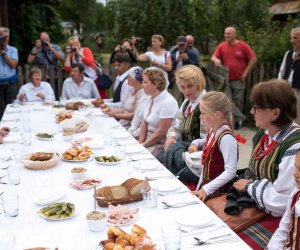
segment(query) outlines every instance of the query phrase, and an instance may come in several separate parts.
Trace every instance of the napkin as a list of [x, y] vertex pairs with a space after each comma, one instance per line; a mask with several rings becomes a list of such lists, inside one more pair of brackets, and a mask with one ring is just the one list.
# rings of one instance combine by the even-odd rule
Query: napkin
[[203, 166], [202, 165], [200, 162], [201, 161], [194, 161], [190, 158], [190, 154], [187, 152], [184, 153], [184, 158], [186, 164], [193, 173], [199, 177], [200, 177], [200, 174], [201, 176]]

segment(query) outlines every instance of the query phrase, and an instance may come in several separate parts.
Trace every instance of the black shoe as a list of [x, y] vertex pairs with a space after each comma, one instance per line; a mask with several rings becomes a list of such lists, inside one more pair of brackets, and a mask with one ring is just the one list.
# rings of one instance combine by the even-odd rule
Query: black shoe
[[238, 121], [240, 122], [235, 122], [234, 127], [235, 130], [239, 130], [241, 128], [242, 124], [242, 122]]

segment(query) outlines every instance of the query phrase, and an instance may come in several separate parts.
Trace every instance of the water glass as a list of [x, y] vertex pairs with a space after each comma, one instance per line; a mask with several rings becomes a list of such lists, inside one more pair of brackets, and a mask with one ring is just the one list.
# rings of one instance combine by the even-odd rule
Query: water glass
[[21, 178], [21, 168], [19, 164], [16, 164], [14, 165], [9, 168], [8, 169], [8, 177], [10, 184], [16, 185], [20, 184]]
[[31, 144], [31, 133], [30, 132], [26, 132], [25, 134], [24, 132], [24, 145], [26, 146], [30, 146]]
[[28, 113], [26, 114], [30, 113], [30, 106], [28, 105], [24, 105], [23, 108], [24, 113]]
[[146, 188], [141, 190], [142, 195], [144, 204], [146, 208], [153, 208], [157, 207], [157, 195], [158, 195], [156, 190], [155, 190], [150, 187], [146, 187]]
[[60, 104], [65, 105], [67, 100], [67, 98], [61, 96], [60, 99]]
[[78, 105], [78, 109], [80, 112], [84, 112], [86, 109], [86, 105], [82, 104], [80, 105]]
[[163, 226], [162, 229], [162, 236], [164, 244], [165, 250], [180, 250], [181, 248], [181, 233], [180, 228], [176, 227], [177, 226], [173, 227], [170, 225], [166, 226]]
[[19, 211], [19, 196], [14, 194], [11, 194], [7, 195], [2, 195], [1, 197], [3, 208], [4, 214], [7, 216], [11, 217], [15, 217], [18, 215]]
[[29, 118], [28, 117], [24, 117], [23, 120], [23, 128], [25, 132], [30, 132], [31, 130], [31, 122]]

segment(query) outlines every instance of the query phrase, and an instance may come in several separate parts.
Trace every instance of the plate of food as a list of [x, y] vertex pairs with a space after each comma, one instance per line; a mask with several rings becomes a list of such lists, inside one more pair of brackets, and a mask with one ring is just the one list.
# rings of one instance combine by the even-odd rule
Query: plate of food
[[65, 202], [61, 202], [59, 203], [55, 203], [42, 208], [36, 212], [41, 216], [41, 217], [47, 220], [55, 221], [59, 221], [69, 219], [75, 216], [76, 215], [76, 211], [75, 206], [73, 203]]
[[35, 203], [38, 205], [42, 205], [42, 206], [50, 204], [55, 202], [62, 198], [65, 194], [65, 192], [63, 192], [60, 190], [55, 190], [53, 191], [49, 191], [51, 192], [44, 193], [40, 195], [35, 199]]
[[181, 188], [182, 186], [182, 184], [176, 179], [157, 179], [159, 180], [151, 181], [150, 184], [151, 187], [159, 192], [169, 192], [177, 190]]
[[40, 133], [38, 133], [35, 135], [37, 139], [45, 141], [49, 141], [54, 140], [54, 134], [50, 133], [42, 132]]
[[120, 226], [124, 226], [129, 225], [136, 222], [137, 221], [139, 216], [138, 217], [139, 208], [130, 208], [122, 205], [112, 206], [114, 205], [109, 205], [108, 208], [108, 214], [107, 219], [108, 225]]
[[122, 159], [120, 157], [113, 155], [103, 155], [99, 156], [96, 156], [95, 159], [96, 163], [103, 165], [115, 165], [120, 163]]
[[82, 147], [74, 146], [70, 148], [62, 154], [62, 160], [70, 162], [81, 162], [86, 161], [90, 158], [93, 153], [93, 151], [88, 147]]
[[88, 178], [84, 178], [82, 179], [76, 180], [72, 182], [71, 181], [71, 186], [76, 189], [81, 190], [90, 189], [101, 184], [101, 180], [100, 179]]
[[71, 143], [74, 145], [82, 145], [82, 143], [94, 141], [92, 140], [94, 139], [90, 136], [84, 136], [86, 137], [81, 137], [77, 139], [76, 139]]

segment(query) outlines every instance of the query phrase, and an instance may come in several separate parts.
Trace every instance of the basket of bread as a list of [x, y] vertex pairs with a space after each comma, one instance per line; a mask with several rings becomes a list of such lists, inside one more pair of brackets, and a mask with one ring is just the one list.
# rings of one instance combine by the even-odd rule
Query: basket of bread
[[72, 110], [71, 112], [69, 111], [68, 111], [64, 112], [66, 111], [62, 111], [58, 113], [55, 118], [57, 123], [59, 123], [67, 119], [71, 119], [72, 117]]
[[111, 204], [112, 205], [124, 204], [137, 201], [142, 200], [142, 197], [141, 190], [147, 188], [150, 184], [146, 181], [133, 178], [130, 178], [120, 185], [116, 186], [107, 186], [100, 188], [96, 190], [95, 198], [100, 207], [106, 207]]
[[85, 106], [85, 105], [84, 103], [79, 101], [80, 102], [68, 102], [65, 107], [67, 111], [68, 110], [78, 110], [78, 107], [81, 106]]
[[57, 165], [58, 162], [60, 158], [58, 154], [57, 153], [41, 152], [34, 152], [36, 153], [31, 153], [25, 156], [25, 157], [22, 162], [26, 168], [33, 170], [44, 170], [49, 169]]
[[131, 233], [127, 233], [118, 227], [114, 226], [110, 226], [107, 232], [108, 239], [104, 240], [103, 239], [100, 243], [103, 247], [104, 250], [155, 250], [157, 249], [157, 245], [147, 236], [147, 231], [143, 228], [140, 226], [136, 224], [134, 224], [131, 229]]

